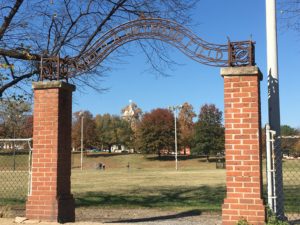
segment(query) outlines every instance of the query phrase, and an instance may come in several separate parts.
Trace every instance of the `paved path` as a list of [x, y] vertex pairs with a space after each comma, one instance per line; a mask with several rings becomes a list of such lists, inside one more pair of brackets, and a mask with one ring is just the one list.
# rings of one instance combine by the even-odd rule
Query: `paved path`
[[[93, 208], [90, 207], [86, 208], [76, 208], [76, 223], [64, 223], [67, 225], [202, 225], [221, 225], [221, 217], [220, 213], [212, 213], [202, 212], [199, 210], [177, 211], [168, 210], [150, 209], [117, 209]], [[19, 210], [21, 211], [16, 211], [8, 216], [11, 218], [0, 218], [0, 225], [17, 225], [14, 221], [15, 216], [25, 216], [25, 210]], [[47, 222], [29, 221], [25, 221], [21, 224], [49, 225], [57, 225], [60, 223]]]
[[[107, 222], [108, 223], [94, 222], [85, 222], [81, 221], [73, 223], [65, 223], [65, 225], [197, 225], [201, 224], [206, 225], [220, 225], [221, 223], [221, 217], [218, 215], [200, 215], [202, 216], [198, 216], [191, 218], [186, 217], [184, 218], [175, 218], [169, 219], [165, 218], [157, 219], [149, 218], [149, 220], [145, 219], [132, 219], [129, 223], [129, 220], [119, 221], [119, 223]], [[24, 224], [47, 225], [60, 225], [59, 223], [51, 222], [45, 222], [31, 221], [29, 220], [24, 222], [20, 224]], [[3, 225], [16, 225], [18, 224], [14, 222], [14, 218], [0, 218], [0, 224]]]

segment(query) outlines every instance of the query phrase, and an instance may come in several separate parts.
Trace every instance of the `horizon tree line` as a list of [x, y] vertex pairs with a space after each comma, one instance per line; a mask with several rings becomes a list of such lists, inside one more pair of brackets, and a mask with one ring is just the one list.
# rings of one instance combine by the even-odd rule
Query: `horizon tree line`
[[[134, 149], [135, 151], [147, 154], [158, 154], [160, 157], [162, 149], [169, 153], [174, 152], [174, 114], [168, 109], [160, 108], [154, 109], [149, 112], [143, 113], [141, 109], [134, 103], [130, 103], [130, 105], [124, 107], [121, 111], [122, 115], [114, 115], [106, 114], [93, 116], [89, 111], [85, 111], [81, 114], [84, 118], [84, 146], [87, 148], [94, 148], [102, 150], [110, 150], [113, 145], [122, 145], [129, 149]], [[193, 107], [190, 103], [185, 102], [179, 112], [177, 120], [178, 127], [177, 131], [178, 141], [178, 146], [186, 155], [186, 149], [192, 149], [193, 154], [203, 154], [208, 155], [224, 151], [224, 127], [222, 123], [222, 112], [213, 104], [206, 104], [202, 106], [198, 116], [194, 111]], [[72, 144], [75, 149], [80, 149], [81, 127], [81, 118], [78, 111], [73, 114], [72, 137]], [[134, 112], [128, 116], [130, 110]], [[133, 110], [129, 108], [133, 106]]]
[[[133, 149], [139, 152], [160, 154], [160, 150], [164, 149], [170, 152], [174, 151], [174, 115], [170, 110], [160, 108], [154, 109], [149, 112], [143, 113], [136, 103], [132, 103], [123, 108], [120, 115], [112, 115], [108, 113], [94, 116], [88, 111], [83, 111], [84, 121], [84, 146], [87, 148], [93, 148], [110, 150], [113, 145], [122, 145], [129, 149]], [[200, 109], [198, 115], [195, 113], [192, 105], [186, 102], [182, 106], [178, 114], [177, 121], [178, 149], [183, 150], [184, 154], [186, 149], [191, 148], [192, 154], [213, 155], [224, 150], [224, 130], [222, 112], [213, 104], [204, 104]], [[12, 99], [1, 100], [0, 109], [0, 138], [28, 138], [32, 137], [33, 131], [33, 117], [30, 104], [22, 99], [10, 98]], [[292, 139], [282, 139], [281, 144], [283, 153], [298, 157], [300, 156], [300, 139], [294, 138]], [[72, 146], [78, 149], [80, 146], [81, 130], [79, 112], [73, 113], [72, 132]], [[283, 136], [295, 136], [300, 135], [300, 129], [294, 128], [288, 125], [281, 125], [281, 132]], [[265, 153], [265, 131], [262, 127], [262, 140], [263, 156]], [[126, 110], [134, 113], [125, 115]]]

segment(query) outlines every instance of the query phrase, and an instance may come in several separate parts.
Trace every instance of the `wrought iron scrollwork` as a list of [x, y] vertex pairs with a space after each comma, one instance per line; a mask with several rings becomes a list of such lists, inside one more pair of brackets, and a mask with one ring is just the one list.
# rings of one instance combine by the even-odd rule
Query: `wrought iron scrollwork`
[[228, 45], [228, 66], [242, 66], [255, 65], [254, 42], [250, 41], [244, 41], [240, 42], [229, 42]]
[[173, 21], [159, 18], [141, 18], [118, 26], [110, 30], [101, 37], [79, 57], [67, 58], [54, 57], [44, 58], [41, 63], [41, 75], [42, 79], [60, 79], [74, 77], [92, 69], [99, 64], [110, 54], [119, 47], [129, 42], [140, 39], [154, 39], [163, 41], [172, 45], [177, 48], [190, 58], [203, 64], [220, 67], [233, 66], [247, 66], [255, 64], [254, 53], [254, 42], [250, 41], [234, 42], [230, 42], [227, 44], [214, 44], [204, 41], [188, 29]]

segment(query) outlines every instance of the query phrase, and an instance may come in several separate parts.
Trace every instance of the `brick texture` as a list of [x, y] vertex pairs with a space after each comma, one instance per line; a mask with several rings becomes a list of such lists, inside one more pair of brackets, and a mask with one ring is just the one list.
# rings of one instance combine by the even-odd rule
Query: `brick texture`
[[72, 92], [75, 86], [60, 82], [39, 82], [34, 85], [34, 106], [33, 139], [32, 172], [32, 188], [31, 193], [28, 197], [26, 204], [26, 217], [30, 219], [36, 219], [44, 221], [63, 222], [71, 222], [75, 221], [75, 209], [73, 196], [70, 192], [71, 160], [71, 126], [72, 104]]
[[265, 213], [265, 207], [262, 200], [262, 172], [261, 149], [261, 129], [260, 94], [260, 74], [257, 68], [257, 74], [248, 74], [238, 73], [233, 75], [231, 74], [223, 74], [224, 80], [225, 125], [226, 172], [226, 177], [227, 195], [222, 208], [222, 217], [223, 225], [232, 225], [242, 218], [246, 219], [250, 224], [257, 225], [264, 224], [266, 216]]

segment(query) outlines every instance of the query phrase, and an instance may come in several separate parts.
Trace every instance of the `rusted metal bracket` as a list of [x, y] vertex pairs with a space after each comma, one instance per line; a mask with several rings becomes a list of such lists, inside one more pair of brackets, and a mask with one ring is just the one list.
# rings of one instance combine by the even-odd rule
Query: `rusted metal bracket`
[[252, 66], [255, 65], [255, 42], [251, 41], [241, 41], [239, 42], [228, 42], [228, 67]]

